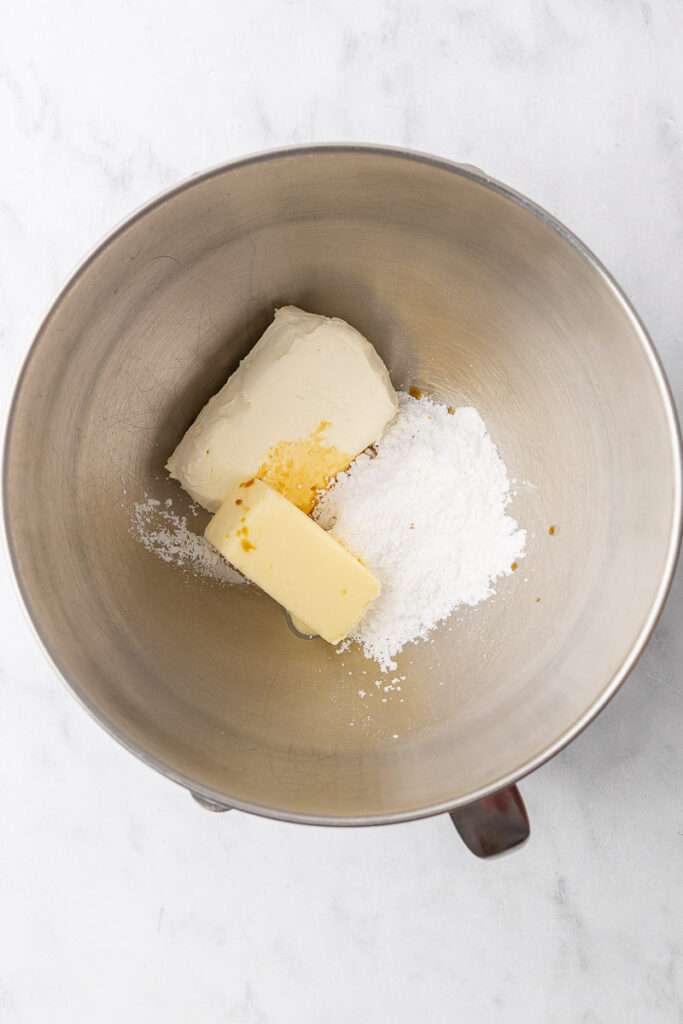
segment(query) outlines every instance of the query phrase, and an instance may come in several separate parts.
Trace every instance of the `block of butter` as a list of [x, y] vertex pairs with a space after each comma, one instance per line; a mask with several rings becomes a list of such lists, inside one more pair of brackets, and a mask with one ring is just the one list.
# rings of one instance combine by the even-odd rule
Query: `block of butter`
[[205, 536], [229, 562], [288, 610], [302, 631], [319, 635], [332, 644], [336, 644], [356, 625], [380, 590], [380, 583], [365, 566], [302, 511], [261, 480], [251, 478], [233, 487], [205, 530]]
[[307, 513], [313, 509], [317, 493], [361, 452], [380, 438], [399, 407], [387, 370], [374, 348], [359, 332], [342, 320], [308, 313], [291, 305], [277, 310], [274, 320], [221, 390], [210, 399], [168, 460], [167, 470], [198, 503], [215, 513], [234, 482], [254, 476], [264, 480]]

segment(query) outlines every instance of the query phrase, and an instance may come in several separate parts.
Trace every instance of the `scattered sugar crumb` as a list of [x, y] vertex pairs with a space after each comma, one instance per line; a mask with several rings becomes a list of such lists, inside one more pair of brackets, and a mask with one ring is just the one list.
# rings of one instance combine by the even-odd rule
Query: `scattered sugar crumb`
[[237, 584], [246, 583], [246, 579], [224, 559], [202, 535], [192, 532], [187, 526], [187, 518], [172, 511], [173, 502], [171, 498], [166, 499], [163, 506], [159, 500], [151, 497], [145, 492], [145, 501], [135, 503], [131, 519], [131, 530], [138, 540], [148, 550], [164, 561], [191, 571], [197, 575], [223, 583]]

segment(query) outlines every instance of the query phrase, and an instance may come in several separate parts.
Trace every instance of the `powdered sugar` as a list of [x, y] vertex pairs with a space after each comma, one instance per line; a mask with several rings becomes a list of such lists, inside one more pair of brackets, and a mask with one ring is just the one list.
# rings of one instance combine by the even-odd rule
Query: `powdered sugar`
[[407, 643], [424, 637], [459, 605], [475, 605], [494, 593], [494, 581], [511, 571], [512, 564], [524, 554], [525, 533], [505, 511], [510, 500], [508, 473], [475, 408], [460, 408], [451, 413], [447, 407], [426, 398], [416, 399], [401, 393], [399, 416], [376, 447], [377, 455], [361, 454], [347, 471], [340, 474], [315, 508], [314, 518], [367, 566], [380, 579], [382, 591], [349, 638], [361, 644], [366, 656], [377, 660], [383, 672], [396, 667], [395, 657]]
[[196, 574], [224, 583], [241, 583], [246, 582], [243, 576], [229, 564], [203, 536], [189, 530], [186, 516], [179, 516], [172, 511], [173, 499], [167, 498], [164, 504], [152, 497], [147, 497], [144, 501], [135, 503], [132, 518], [132, 529], [142, 544], [164, 561], [189, 569]]

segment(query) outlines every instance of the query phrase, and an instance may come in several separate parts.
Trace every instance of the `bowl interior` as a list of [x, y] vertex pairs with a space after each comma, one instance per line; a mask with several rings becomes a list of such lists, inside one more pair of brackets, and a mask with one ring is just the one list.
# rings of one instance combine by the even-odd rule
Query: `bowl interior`
[[[678, 517], [677, 453], [671, 412], [660, 372], [631, 310], [575, 241], [535, 210], [484, 179], [449, 165], [383, 150], [330, 149], [268, 155], [199, 177], [152, 204], [115, 233], [77, 273], [44, 323], [20, 381], [7, 448], [6, 515], [17, 575], [43, 642], [78, 694], [113, 733], [175, 777], [229, 801], [292, 817], [362, 819], [407, 815], [466, 798], [519, 772], [558, 743], [607, 695], [648, 629], [670, 567]], [[410, 645], [399, 658], [400, 690], [383, 691], [388, 680], [355, 649], [339, 655], [320, 640], [300, 641], [288, 630], [279, 607], [252, 587], [222, 585], [166, 565], [137, 542], [131, 530], [131, 507], [146, 494], [188, 508], [179, 486], [166, 478], [163, 463], [201, 407], [265, 329], [276, 306], [287, 303], [346, 319], [373, 341], [399, 389], [416, 385], [448, 403], [478, 407], [516, 483], [511, 512], [528, 531], [527, 557], [487, 603], [453, 616], [427, 643]], [[190, 520], [201, 531], [205, 517]]]

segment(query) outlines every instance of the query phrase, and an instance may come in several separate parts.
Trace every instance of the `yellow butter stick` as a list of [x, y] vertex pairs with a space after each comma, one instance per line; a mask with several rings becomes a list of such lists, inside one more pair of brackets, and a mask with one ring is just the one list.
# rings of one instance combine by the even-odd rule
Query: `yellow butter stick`
[[363, 564], [296, 506], [259, 479], [250, 479], [233, 487], [205, 530], [205, 537], [229, 562], [283, 606], [299, 624], [307, 624], [309, 632], [316, 633], [332, 644], [338, 643], [359, 621], [380, 590], [380, 583]]

